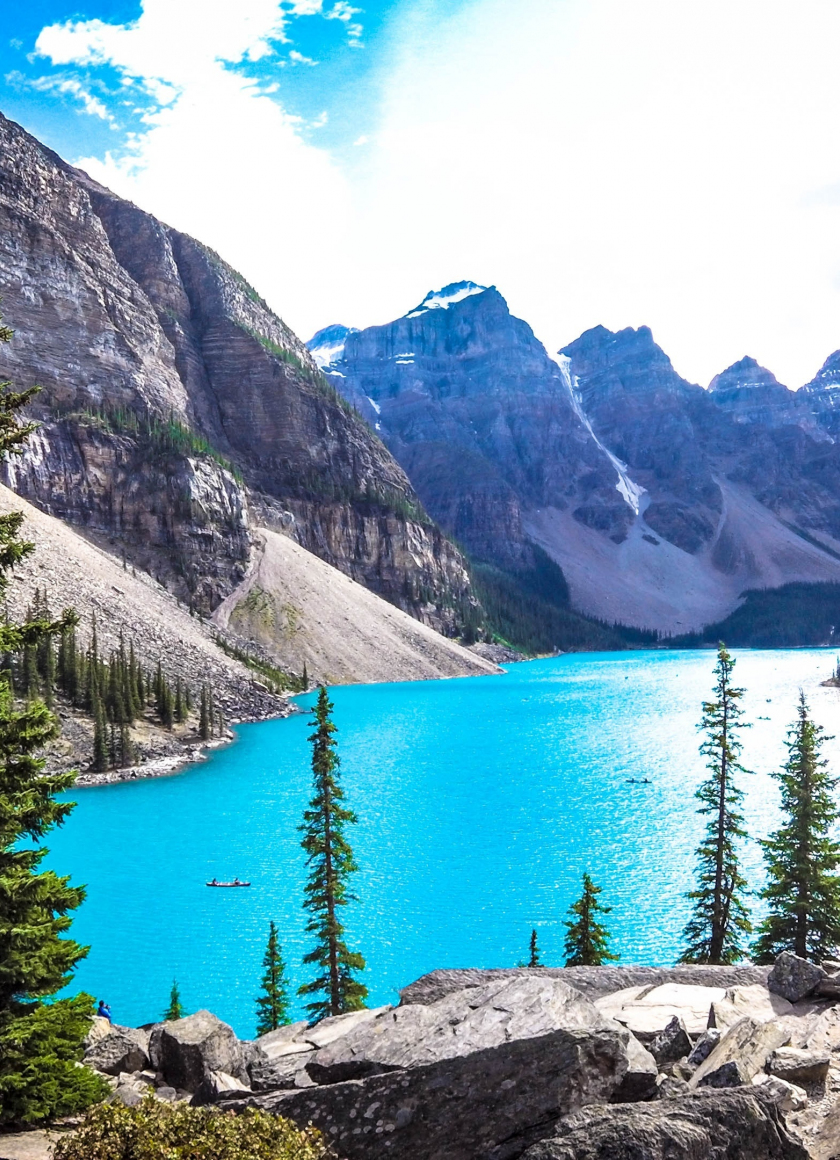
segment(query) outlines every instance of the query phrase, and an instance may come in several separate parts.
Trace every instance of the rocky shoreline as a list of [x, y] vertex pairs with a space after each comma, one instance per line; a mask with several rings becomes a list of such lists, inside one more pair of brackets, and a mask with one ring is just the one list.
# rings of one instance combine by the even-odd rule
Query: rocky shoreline
[[109, 1099], [132, 1106], [149, 1096], [238, 1112], [252, 1106], [319, 1127], [341, 1160], [630, 1160], [834, 1160], [840, 1153], [840, 963], [813, 964], [784, 953], [773, 967], [602, 967], [435, 971], [403, 989], [398, 1005], [284, 1026], [253, 1041], [239, 1040], [230, 1027], [205, 1010], [174, 1022], [125, 1029], [96, 1019], [87, 1041], [85, 1063], [102, 1074], [113, 1091]]

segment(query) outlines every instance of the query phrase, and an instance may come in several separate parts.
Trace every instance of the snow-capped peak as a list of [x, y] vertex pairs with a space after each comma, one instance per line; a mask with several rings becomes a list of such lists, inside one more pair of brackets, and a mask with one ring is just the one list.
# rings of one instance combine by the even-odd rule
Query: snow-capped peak
[[446, 309], [450, 306], [470, 296], [484, 292], [489, 287], [481, 286], [468, 280], [448, 285], [440, 290], [429, 292], [419, 306], [405, 316], [411, 318], [417, 317], [433, 309]]
[[351, 333], [358, 333], [358, 328], [347, 327], [340, 324], [333, 324], [318, 331], [306, 344], [319, 367], [325, 367], [342, 360], [346, 339]]

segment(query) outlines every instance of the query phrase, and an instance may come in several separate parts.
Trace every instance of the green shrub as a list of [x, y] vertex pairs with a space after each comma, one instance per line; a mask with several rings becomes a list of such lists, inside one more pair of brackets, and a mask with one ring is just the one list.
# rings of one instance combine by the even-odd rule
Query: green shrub
[[29, 1013], [4, 1020], [0, 1028], [0, 1126], [36, 1124], [82, 1111], [105, 1096], [110, 1089], [91, 1069], [79, 1065], [82, 1055], [82, 1040], [90, 1028], [94, 1001], [89, 995], [81, 994], [72, 998], [39, 1005]]
[[315, 1128], [300, 1129], [287, 1119], [251, 1109], [238, 1116], [211, 1108], [197, 1108], [184, 1104], [166, 1104], [149, 1095], [137, 1106], [129, 1109], [118, 1103], [101, 1105], [91, 1111], [78, 1131], [61, 1139], [56, 1146], [53, 1160], [319, 1160], [330, 1155], [319, 1132]]

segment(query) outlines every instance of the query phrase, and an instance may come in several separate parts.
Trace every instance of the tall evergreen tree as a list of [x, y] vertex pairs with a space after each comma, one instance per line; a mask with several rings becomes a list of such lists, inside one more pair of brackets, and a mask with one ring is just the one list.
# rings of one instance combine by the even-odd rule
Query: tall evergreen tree
[[[100, 1096], [102, 1085], [90, 1070], [78, 1067], [93, 1001], [87, 996], [42, 1003], [68, 984], [86, 949], [68, 937], [73, 911], [83, 902], [84, 890], [41, 865], [48, 852], [42, 839], [71, 814], [73, 804], [55, 800], [72, 786], [75, 774], [47, 774], [44, 760], [34, 755], [57, 733], [56, 721], [43, 702], [33, 701], [16, 709], [9, 681], [0, 676], [0, 1124], [35, 1121], [82, 1108]], [[17, 654], [70, 627], [76, 617], [67, 611], [58, 623], [33, 620], [0, 623], [0, 653]], [[8, 382], [0, 384], [0, 455], [18, 453], [34, 425], [20, 423], [17, 415], [35, 391], [14, 392]], [[35, 549], [19, 537], [24, 514], [17, 512], [0, 515], [0, 597], [7, 589], [13, 567]], [[9, 342], [12, 332], [0, 325], [0, 342]]]
[[257, 999], [257, 1036], [261, 1036], [290, 1022], [289, 1009], [290, 1005], [282, 951], [278, 941], [276, 924], [271, 920], [267, 945], [263, 962], [264, 970], [261, 993]]
[[185, 1012], [182, 1003], [179, 989], [177, 981], [173, 980], [168, 1006], [162, 1017], [163, 1021], [176, 1021], [185, 1017]]
[[312, 748], [313, 795], [304, 816], [302, 846], [306, 853], [309, 875], [305, 888], [304, 906], [310, 915], [306, 930], [315, 937], [316, 946], [304, 958], [304, 964], [315, 964], [321, 970], [316, 978], [299, 988], [299, 995], [321, 997], [308, 1004], [306, 1009], [314, 1020], [363, 1008], [368, 989], [354, 976], [366, 968], [362, 954], [349, 950], [344, 940], [345, 932], [341, 917], [342, 908], [355, 898], [347, 892], [348, 879], [357, 869], [352, 850], [345, 836], [345, 827], [356, 822], [356, 815], [344, 805], [345, 795], [340, 783], [340, 761], [334, 736], [336, 729], [331, 717], [332, 707], [325, 687], [321, 686], [312, 721], [315, 731], [309, 737]]
[[211, 736], [211, 731], [207, 689], [206, 685], [203, 685], [201, 691], [199, 722], [199, 736], [201, 740], [209, 740]]
[[744, 942], [752, 928], [743, 898], [748, 884], [739, 870], [738, 845], [747, 837], [739, 809], [743, 794], [736, 781], [737, 775], [746, 772], [739, 761], [741, 746], [739, 733], [744, 727], [740, 703], [744, 690], [733, 686], [732, 675], [735, 662], [721, 642], [715, 669], [714, 701], [704, 702], [701, 726], [707, 737], [699, 749], [707, 758], [708, 777], [694, 795], [701, 803], [698, 813], [708, 817], [704, 838], [697, 850], [697, 887], [687, 895], [693, 903], [693, 913], [684, 930], [687, 945], [680, 959], [683, 963], [732, 964], [746, 956]]
[[531, 933], [529, 948], [529, 958], [528, 967], [536, 967], [541, 965], [540, 952], [537, 942], [537, 932], [534, 928]]
[[604, 905], [597, 899], [603, 888], [595, 885], [587, 872], [583, 874], [583, 894], [570, 908], [572, 920], [565, 923], [568, 933], [565, 940], [565, 966], [600, 966], [612, 961], [618, 961], [620, 956], [609, 951], [609, 933], [605, 926], [598, 921], [598, 916], [609, 914], [612, 908]]
[[773, 773], [781, 788], [783, 824], [762, 844], [769, 879], [761, 896], [767, 901], [769, 912], [760, 929], [753, 953], [757, 962], [771, 963], [785, 950], [804, 958], [816, 960], [835, 956], [840, 945], [840, 843], [833, 837], [840, 813], [834, 794], [838, 779], [828, 772], [828, 763], [821, 755], [821, 746], [829, 739], [822, 728], [811, 720], [804, 693], [800, 692], [798, 718], [788, 731], [788, 758], [781, 770]]

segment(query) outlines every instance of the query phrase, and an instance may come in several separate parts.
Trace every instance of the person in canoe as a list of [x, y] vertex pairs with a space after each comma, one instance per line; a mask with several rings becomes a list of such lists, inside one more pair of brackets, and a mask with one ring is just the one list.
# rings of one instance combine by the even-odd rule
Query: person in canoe
[[217, 883], [217, 879], [214, 875], [214, 877], [211, 882], [210, 885], [215, 886], [219, 883]]

